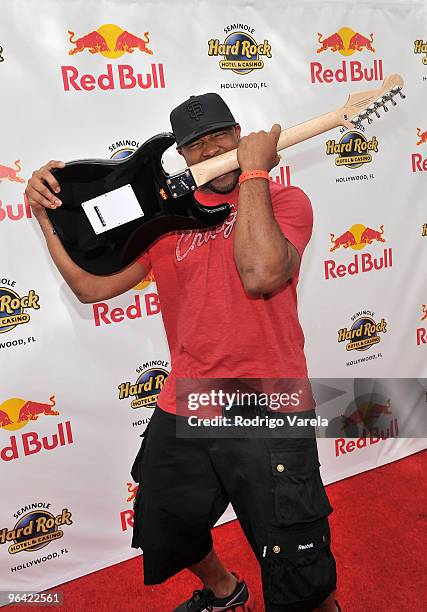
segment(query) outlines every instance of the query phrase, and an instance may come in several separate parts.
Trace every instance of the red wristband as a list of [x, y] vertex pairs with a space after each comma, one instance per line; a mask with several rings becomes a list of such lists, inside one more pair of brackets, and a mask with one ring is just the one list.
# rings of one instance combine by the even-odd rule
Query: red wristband
[[261, 178], [269, 180], [270, 179], [269, 174], [267, 171], [263, 170], [254, 170], [250, 171], [244, 172], [239, 176], [239, 185], [240, 185], [245, 181], [251, 179], [257, 178]]

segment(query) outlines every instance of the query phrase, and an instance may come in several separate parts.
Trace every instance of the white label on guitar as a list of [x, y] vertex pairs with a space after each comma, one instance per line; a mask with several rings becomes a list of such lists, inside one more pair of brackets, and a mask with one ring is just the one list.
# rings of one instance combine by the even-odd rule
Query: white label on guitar
[[143, 211], [130, 184], [128, 184], [114, 190], [82, 203], [82, 207], [94, 231], [98, 235], [112, 229], [144, 216]]

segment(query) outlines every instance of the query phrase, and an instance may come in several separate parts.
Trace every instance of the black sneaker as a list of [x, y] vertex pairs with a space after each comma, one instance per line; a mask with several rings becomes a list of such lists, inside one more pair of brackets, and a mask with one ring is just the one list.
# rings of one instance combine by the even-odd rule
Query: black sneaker
[[231, 594], [224, 598], [217, 598], [212, 591], [206, 588], [199, 590], [195, 590], [191, 598], [173, 610], [173, 612], [223, 612], [231, 610], [238, 610], [238, 612], [251, 612], [255, 610], [252, 598], [250, 596], [246, 583], [234, 574], [238, 581], [234, 590]]

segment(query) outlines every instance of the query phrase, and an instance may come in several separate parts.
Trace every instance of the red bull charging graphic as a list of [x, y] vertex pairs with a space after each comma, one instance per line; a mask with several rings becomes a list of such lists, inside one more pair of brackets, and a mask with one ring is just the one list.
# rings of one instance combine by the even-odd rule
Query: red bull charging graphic
[[[61, 72], [64, 91], [87, 91], [99, 90], [104, 91], [117, 89], [130, 90], [137, 88], [144, 90], [151, 89], [162, 89], [166, 87], [164, 63], [151, 63], [148, 72], [138, 72], [134, 65], [121, 63], [106, 63], [105, 71], [97, 74], [89, 73], [82, 74], [75, 65], [61, 65]], [[87, 33], [77, 33], [73, 30], [68, 30], [68, 42], [71, 46], [68, 51], [68, 56], [93, 56], [100, 55], [108, 59], [117, 60], [126, 54], [132, 57], [139, 58], [137, 66], [140, 67], [140, 57], [151, 58], [154, 54], [150, 38], [150, 34], [147, 30], [141, 35], [126, 30], [115, 24], [105, 24]]]
[[416, 331], [416, 342], [417, 346], [423, 346], [427, 345], [427, 304], [422, 304], [421, 309], [421, 315], [420, 319], [422, 322], [426, 321], [423, 326], [418, 327]]
[[[343, 59], [339, 68], [326, 66], [320, 61], [311, 61], [310, 66], [311, 83], [331, 83], [367, 81], [382, 81], [384, 77], [383, 70], [383, 63], [381, 59], [375, 59], [368, 66], [365, 61]], [[374, 32], [367, 35], [347, 27], [343, 27], [335, 32], [326, 34], [317, 32], [317, 42], [316, 55], [326, 55], [330, 53], [347, 57], [357, 54], [369, 55], [377, 53], [374, 44]]]
[[341, 421], [341, 431], [345, 437], [336, 437], [335, 442], [335, 457], [348, 455], [389, 439], [399, 437], [399, 421], [397, 416], [393, 415], [392, 403], [390, 398], [384, 398], [377, 394], [371, 394], [355, 398], [340, 417]]
[[[120, 519], [121, 531], [123, 532], [128, 530], [128, 528], [133, 528], [134, 524], [134, 512], [133, 508], [131, 509], [126, 509], [120, 512]], [[138, 484], [127, 482], [127, 489], [128, 495], [125, 502], [135, 504], [136, 496], [138, 489]]]
[[24, 192], [26, 180], [22, 175], [22, 168], [21, 159], [15, 159], [14, 163], [4, 159], [0, 161], [0, 196], [1, 192], [2, 186], [9, 183], [17, 188], [17, 197], [21, 198], [21, 201], [6, 202], [0, 197], [0, 222], [6, 221], [19, 221], [23, 219], [32, 219], [31, 209], [29, 205]]
[[21, 171], [21, 165], [19, 159], [14, 162], [13, 167], [0, 164], [0, 183], [6, 180], [19, 183], [26, 183], [25, 179], [18, 175]]
[[[423, 172], [427, 171], [427, 157], [423, 157], [421, 153], [417, 152], [413, 152], [411, 156], [411, 167], [412, 173]], [[417, 126], [416, 131], [416, 138], [415, 143], [417, 147], [422, 146], [427, 144], [427, 130], [423, 130]]]
[[367, 272], [382, 270], [393, 267], [393, 251], [392, 247], [386, 247], [380, 256], [375, 256], [368, 252], [359, 255], [357, 251], [360, 251], [373, 244], [377, 244], [381, 245], [386, 243], [384, 225], [380, 225], [378, 229], [360, 224], [355, 224], [342, 233], [337, 235], [330, 233], [330, 241], [331, 245], [329, 250], [332, 254], [338, 251], [338, 255], [343, 251], [349, 250], [356, 252], [350, 262], [338, 262], [335, 258], [324, 260], [324, 276], [325, 280], [342, 278], [348, 275], [352, 276]]

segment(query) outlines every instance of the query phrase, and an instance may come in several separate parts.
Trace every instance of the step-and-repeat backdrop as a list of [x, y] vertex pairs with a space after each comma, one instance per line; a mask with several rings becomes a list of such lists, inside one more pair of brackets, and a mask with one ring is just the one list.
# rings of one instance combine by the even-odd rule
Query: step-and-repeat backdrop
[[[11, 0], [3, 2], [0, 29], [0, 454], [1, 485], [0, 524], [0, 589], [44, 589], [140, 554], [130, 547], [136, 484], [130, 479], [130, 468], [162, 384], [171, 367], [155, 280], [151, 275], [121, 297], [94, 304], [80, 304], [53, 266], [38, 226], [23, 195], [32, 172], [51, 159], [123, 158], [156, 133], [169, 131], [169, 110], [192, 94], [216, 91], [226, 99], [245, 132], [270, 128], [275, 121], [287, 127], [343, 106], [350, 93], [378, 88], [387, 74], [399, 73], [405, 78], [405, 100], [398, 96], [365, 129], [333, 130], [287, 150], [271, 177], [284, 185], [299, 185], [312, 199], [315, 228], [301, 268], [298, 307], [306, 338], [306, 351], [311, 377], [370, 379], [382, 384], [376, 396], [354, 411], [355, 398], [343, 394], [340, 401], [343, 428], [355, 427], [356, 439], [334, 438], [318, 440], [324, 482], [329, 483], [424, 449], [426, 440], [399, 436], [403, 425], [394, 411], [396, 400], [386, 380], [408, 378], [408, 393], [399, 396], [410, 412], [414, 377], [427, 375], [427, 217], [425, 189], [427, 172], [427, 10], [425, 2], [275, 1], [264, 2], [188, 1], [101, 1]], [[367, 417], [383, 419], [380, 435], [358, 440]], [[182, 168], [182, 161], [173, 149], [163, 157], [169, 171]], [[364, 326], [363, 342], [351, 342], [352, 332]], [[233, 518], [231, 508], [222, 520]]]

